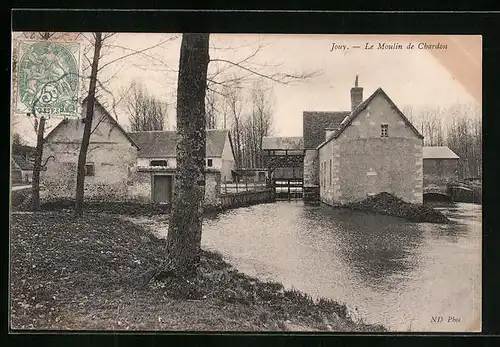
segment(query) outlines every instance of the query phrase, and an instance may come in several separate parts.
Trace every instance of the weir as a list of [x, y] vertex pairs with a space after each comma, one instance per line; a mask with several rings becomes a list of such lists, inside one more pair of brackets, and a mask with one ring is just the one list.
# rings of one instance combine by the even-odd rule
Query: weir
[[220, 198], [221, 209], [229, 209], [247, 206], [264, 203], [275, 202], [275, 195], [272, 189], [267, 188], [260, 190], [246, 191], [242, 192], [222, 194]]

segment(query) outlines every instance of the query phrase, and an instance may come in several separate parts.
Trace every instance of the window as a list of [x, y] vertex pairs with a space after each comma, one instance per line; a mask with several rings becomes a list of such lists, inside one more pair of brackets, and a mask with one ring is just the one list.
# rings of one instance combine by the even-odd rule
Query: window
[[208, 167], [212, 167], [213, 165], [213, 159], [207, 159], [207, 165]]
[[88, 163], [86, 164], [85, 165], [85, 176], [93, 176], [95, 175], [94, 164], [92, 163]]
[[388, 137], [388, 124], [381, 124], [381, 137]]
[[150, 166], [161, 166], [166, 167], [167, 165], [167, 161], [165, 160], [154, 160], [150, 161]]

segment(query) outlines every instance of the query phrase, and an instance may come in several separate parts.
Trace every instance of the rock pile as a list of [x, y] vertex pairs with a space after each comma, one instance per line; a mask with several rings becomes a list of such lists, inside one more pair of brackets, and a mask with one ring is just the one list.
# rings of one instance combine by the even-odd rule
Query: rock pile
[[404, 218], [411, 221], [416, 222], [443, 223], [447, 223], [450, 221], [442, 213], [424, 204], [415, 204], [406, 202], [395, 196], [389, 193], [383, 192], [376, 195], [372, 196], [360, 201], [345, 204], [343, 207], [369, 212], [394, 216]]

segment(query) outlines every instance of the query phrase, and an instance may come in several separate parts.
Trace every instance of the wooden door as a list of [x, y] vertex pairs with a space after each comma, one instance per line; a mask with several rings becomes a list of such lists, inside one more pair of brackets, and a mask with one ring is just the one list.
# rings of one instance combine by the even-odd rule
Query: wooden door
[[172, 176], [162, 175], [155, 175], [154, 178], [153, 188], [154, 190], [153, 198], [156, 203], [172, 203]]

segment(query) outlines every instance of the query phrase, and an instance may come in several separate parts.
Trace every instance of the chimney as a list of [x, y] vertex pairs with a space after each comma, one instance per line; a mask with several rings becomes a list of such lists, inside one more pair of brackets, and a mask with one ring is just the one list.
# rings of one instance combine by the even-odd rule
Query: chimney
[[358, 75], [356, 75], [355, 84], [355, 85], [351, 90], [351, 113], [363, 100], [363, 89], [362, 87], [358, 87]]

